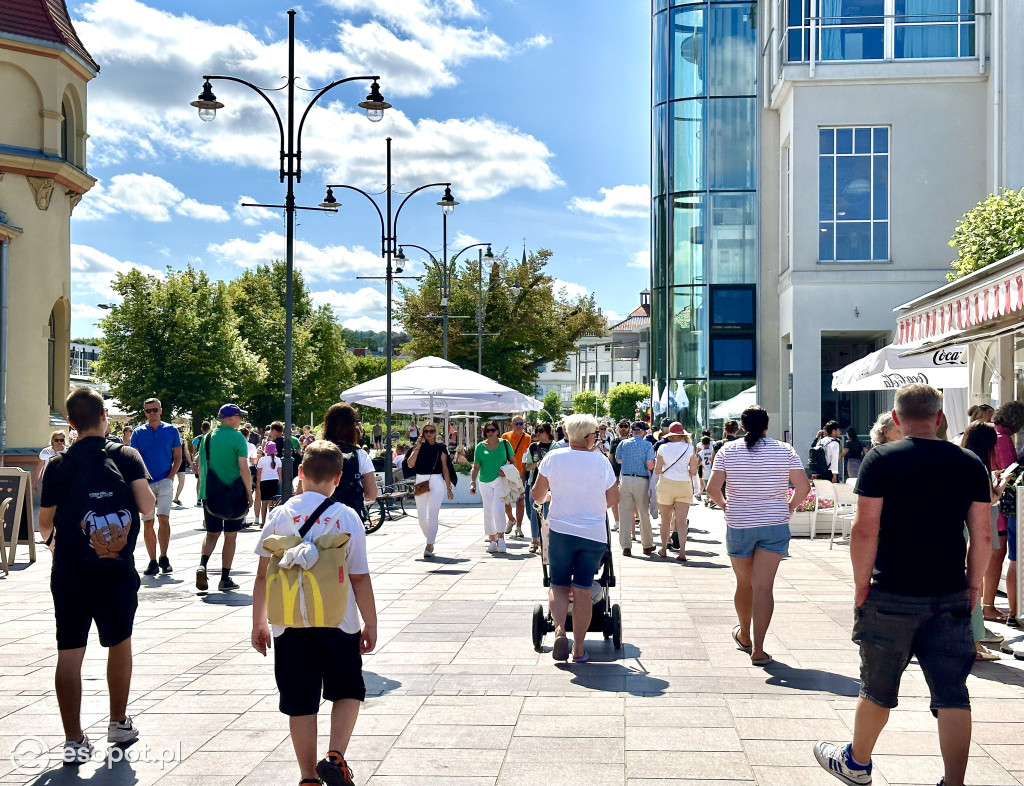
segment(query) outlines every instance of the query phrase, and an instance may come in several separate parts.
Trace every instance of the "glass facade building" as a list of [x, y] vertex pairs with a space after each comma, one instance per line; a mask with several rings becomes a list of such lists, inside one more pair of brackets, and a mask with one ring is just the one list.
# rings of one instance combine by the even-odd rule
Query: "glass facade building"
[[754, 385], [757, 371], [756, 317], [758, 268], [757, 216], [759, 103], [757, 96], [758, 54], [755, 2], [653, 0], [652, 27], [652, 406], [655, 418], [678, 419], [691, 431], [720, 425], [727, 407], [721, 404]]

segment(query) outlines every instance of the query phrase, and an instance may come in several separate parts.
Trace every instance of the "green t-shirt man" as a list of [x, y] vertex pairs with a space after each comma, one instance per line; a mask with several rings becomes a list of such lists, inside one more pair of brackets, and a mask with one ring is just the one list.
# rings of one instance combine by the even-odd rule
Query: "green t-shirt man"
[[[244, 436], [234, 428], [222, 423], [214, 428], [202, 441], [198, 447], [201, 467], [199, 500], [205, 499], [206, 491], [207, 472], [212, 469], [223, 483], [228, 484], [240, 478], [239, 457], [248, 461], [248, 444]], [[210, 457], [208, 463], [206, 456], [206, 440], [209, 440]]]
[[506, 439], [501, 439], [493, 451], [488, 448], [484, 441], [477, 444], [474, 455], [474, 463], [481, 465], [478, 478], [480, 482], [490, 482], [497, 479], [500, 468], [511, 460], [514, 464], [514, 454], [510, 443]]

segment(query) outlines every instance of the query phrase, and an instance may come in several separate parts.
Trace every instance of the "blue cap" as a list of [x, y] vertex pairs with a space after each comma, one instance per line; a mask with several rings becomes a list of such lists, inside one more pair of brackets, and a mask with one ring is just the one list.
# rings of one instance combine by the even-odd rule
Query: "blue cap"
[[221, 407], [218, 413], [218, 418], [221, 419], [238, 415], [243, 416], [248, 413], [233, 403], [227, 403]]

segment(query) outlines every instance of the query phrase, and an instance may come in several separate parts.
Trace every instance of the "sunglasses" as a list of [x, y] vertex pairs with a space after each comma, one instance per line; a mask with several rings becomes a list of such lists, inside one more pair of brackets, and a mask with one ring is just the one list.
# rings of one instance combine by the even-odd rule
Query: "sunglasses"
[[513, 424], [515, 426], [521, 426], [525, 425], [525, 422], [523, 421], [514, 421]]
[[428, 434], [436, 434], [436, 430], [434, 429], [425, 429], [421, 432], [425, 435]]
[[143, 411], [147, 414], [152, 414], [160, 412], [160, 408], [148, 408]]
[[485, 430], [484, 428], [484, 433], [497, 433], [498, 431], [497, 429], [493, 428], [486, 428]]
[[65, 442], [65, 438], [55, 438], [51, 441], [54, 442], [61, 442], [61, 443]]

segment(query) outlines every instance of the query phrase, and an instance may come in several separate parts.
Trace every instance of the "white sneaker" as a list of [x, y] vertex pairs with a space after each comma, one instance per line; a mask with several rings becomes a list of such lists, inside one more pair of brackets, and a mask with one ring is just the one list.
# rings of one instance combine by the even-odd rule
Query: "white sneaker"
[[870, 762], [865, 768], [850, 766], [853, 760], [847, 756], [847, 745], [838, 745], [820, 740], [813, 748], [815, 757], [822, 768], [838, 779], [852, 786], [868, 786], [872, 783], [871, 766]]
[[62, 757], [62, 763], [66, 766], [77, 766], [85, 763], [90, 760], [93, 750], [92, 746], [87, 735], [83, 734], [83, 738], [81, 742], [70, 740], [65, 740]]
[[139, 730], [134, 725], [131, 717], [126, 715], [125, 720], [120, 722], [110, 722], [108, 725], [107, 738], [107, 742], [122, 745], [132, 742], [138, 738], [139, 734]]
[[619, 528], [619, 527], [618, 523], [613, 523], [611, 526], [611, 531], [614, 532], [618, 532]]
[[503, 537], [499, 537], [496, 543], [497, 547], [496, 551], [499, 553], [506, 553], [506, 545]]
[[494, 553], [498, 551], [497, 541], [491, 541], [489, 540], [487, 545], [487, 549], [486, 549], [488, 553]]

